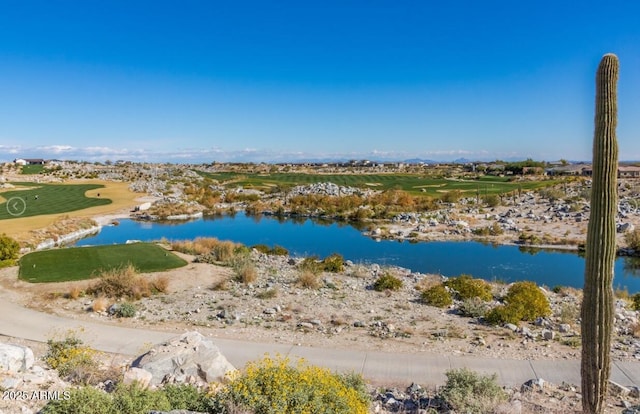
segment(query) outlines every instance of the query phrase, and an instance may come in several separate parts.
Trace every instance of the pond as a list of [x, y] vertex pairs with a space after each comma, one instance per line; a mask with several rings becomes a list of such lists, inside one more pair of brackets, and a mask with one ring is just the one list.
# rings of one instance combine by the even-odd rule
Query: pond
[[[347, 259], [357, 263], [372, 263], [405, 267], [417, 272], [442, 274], [446, 276], [455, 276], [465, 273], [488, 280], [512, 281], [529, 280], [550, 287], [560, 285], [581, 288], [583, 284], [584, 268], [584, 259], [574, 251], [526, 250], [516, 246], [500, 246], [470, 241], [458, 242], [417, 242], [383, 240], [377, 241], [362, 234], [361, 230], [345, 223], [321, 221], [308, 219], [278, 219], [266, 216], [252, 217], [239, 214], [235, 216], [227, 216], [172, 223], [142, 222], [127, 219], [121, 220], [119, 225], [104, 227], [98, 235], [81, 240], [76, 246], [121, 243], [131, 240], [151, 241], [163, 238], [171, 240], [185, 240], [200, 237], [215, 237], [222, 240], [232, 240], [250, 246], [256, 244], [279, 245], [288, 249], [292, 256], [317, 256], [324, 257], [333, 253], [340, 253]], [[628, 258], [618, 258], [615, 265], [614, 288], [626, 288], [631, 293], [640, 292], [640, 278], [632, 260]]]

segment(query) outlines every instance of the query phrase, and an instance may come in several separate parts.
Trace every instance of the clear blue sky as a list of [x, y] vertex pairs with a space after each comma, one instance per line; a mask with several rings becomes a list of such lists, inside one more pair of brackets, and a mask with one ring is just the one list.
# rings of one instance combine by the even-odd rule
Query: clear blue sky
[[185, 162], [236, 161], [275, 161], [329, 157], [383, 159], [427, 158], [436, 160], [485, 159], [590, 160], [592, 145], [595, 71], [602, 54], [615, 52], [621, 60], [618, 134], [621, 160], [640, 160], [640, 2], [628, 0], [592, 1], [460, 1], [265, 1], [58, 1], [0, 0], [0, 160], [29, 157], [95, 160], [118, 159]]

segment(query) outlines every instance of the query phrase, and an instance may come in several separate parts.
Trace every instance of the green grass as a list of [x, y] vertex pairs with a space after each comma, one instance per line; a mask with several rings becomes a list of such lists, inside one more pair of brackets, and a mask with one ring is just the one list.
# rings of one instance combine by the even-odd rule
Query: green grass
[[[28, 187], [28, 189], [13, 190], [0, 193], [6, 201], [0, 204], [0, 220], [21, 217], [28, 217], [49, 214], [59, 214], [112, 203], [111, 199], [104, 198], [90, 198], [85, 196], [85, 192], [104, 187], [98, 184], [55, 184], [23, 183], [16, 182], [11, 184], [21, 187]], [[13, 207], [15, 215], [8, 214]], [[21, 200], [13, 199], [15, 196]]]
[[31, 175], [38, 174], [42, 173], [45, 169], [46, 168], [42, 165], [36, 164], [32, 165], [26, 165], [22, 166], [21, 170], [21, 174], [26, 175]]
[[19, 278], [32, 283], [57, 282], [82, 280], [97, 277], [101, 271], [124, 266], [130, 263], [140, 272], [153, 272], [176, 268], [184, 266], [187, 262], [157, 245], [145, 243], [128, 244], [57, 249], [35, 252], [23, 256], [20, 260]]
[[288, 187], [299, 185], [306, 185], [321, 182], [331, 182], [338, 185], [373, 189], [377, 190], [400, 189], [416, 194], [428, 195], [437, 197], [448, 191], [459, 190], [471, 195], [482, 194], [501, 194], [521, 190], [532, 190], [558, 183], [554, 181], [541, 181], [511, 182], [508, 177], [483, 176], [476, 180], [454, 180], [428, 177], [417, 174], [315, 174], [293, 173], [256, 174], [226, 172], [212, 173], [198, 171], [200, 175], [212, 179], [229, 186], [242, 186], [246, 188], [267, 189], [275, 186]]

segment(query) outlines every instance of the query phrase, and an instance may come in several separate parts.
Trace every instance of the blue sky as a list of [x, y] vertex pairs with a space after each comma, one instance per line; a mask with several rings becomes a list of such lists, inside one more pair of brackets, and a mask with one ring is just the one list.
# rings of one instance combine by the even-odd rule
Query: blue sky
[[640, 160], [640, 2], [626, 0], [598, 1], [360, 1], [58, 1], [0, 0], [0, 160], [29, 157], [95, 160], [118, 159], [183, 162], [238, 161], [274, 161], [334, 158], [403, 159], [416, 157], [435, 160], [480, 159], [590, 160], [592, 145], [595, 71], [602, 55], [611, 51], [621, 58], [618, 134], [621, 160]]

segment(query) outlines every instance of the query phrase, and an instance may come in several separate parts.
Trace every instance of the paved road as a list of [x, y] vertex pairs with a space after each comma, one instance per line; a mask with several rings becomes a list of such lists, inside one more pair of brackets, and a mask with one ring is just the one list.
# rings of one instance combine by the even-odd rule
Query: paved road
[[[424, 353], [408, 354], [328, 349], [290, 345], [253, 342], [214, 338], [215, 342], [229, 361], [237, 367], [242, 367], [247, 361], [259, 359], [266, 353], [302, 357], [311, 363], [337, 370], [359, 372], [372, 382], [407, 384], [413, 382], [423, 384], [443, 384], [446, 379], [444, 372], [450, 369], [465, 367], [474, 371], [485, 373], [497, 373], [501, 385], [518, 386], [529, 379], [540, 378], [556, 384], [563, 383], [580, 384], [580, 370], [579, 361], [556, 360], [513, 360], [482, 358], [471, 356], [452, 356]], [[55, 316], [25, 308], [7, 300], [0, 295], [0, 335], [44, 342], [55, 334], [63, 333], [71, 329], [78, 331], [81, 338], [89, 345], [101, 351], [137, 356], [146, 345], [160, 343], [177, 334], [143, 329], [136, 329], [88, 321], [81, 321]], [[640, 386], [640, 362], [614, 362], [612, 368], [611, 379], [619, 384]]]

